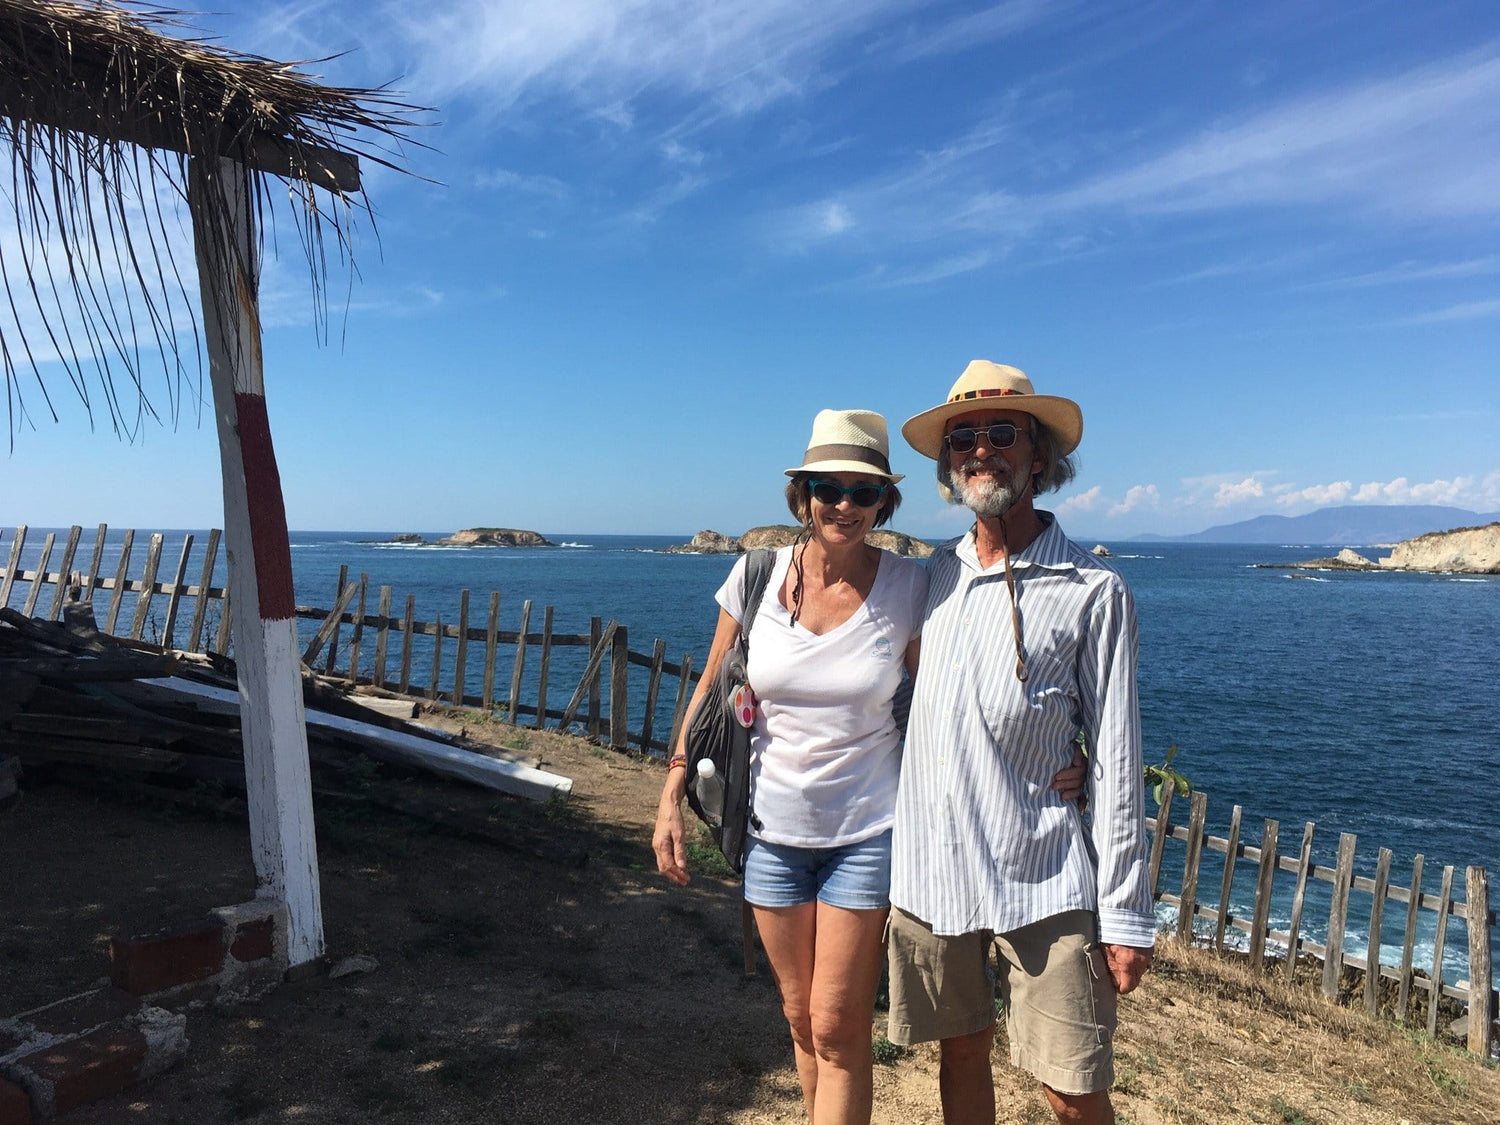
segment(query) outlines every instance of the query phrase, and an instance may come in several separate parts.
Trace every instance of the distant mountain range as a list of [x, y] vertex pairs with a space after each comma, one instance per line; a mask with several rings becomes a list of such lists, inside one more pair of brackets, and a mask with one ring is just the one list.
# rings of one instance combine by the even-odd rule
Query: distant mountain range
[[1135, 538], [1139, 541], [1352, 546], [1393, 543], [1430, 532], [1485, 525], [1500, 520], [1500, 513], [1483, 514], [1455, 507], [1426, 505], [1344, 505], [1324, 508], [1297, 517], [1266, 515], [1235, 523], [1215, 526], [1194, 534], [1176, 535], [1141, 534]]

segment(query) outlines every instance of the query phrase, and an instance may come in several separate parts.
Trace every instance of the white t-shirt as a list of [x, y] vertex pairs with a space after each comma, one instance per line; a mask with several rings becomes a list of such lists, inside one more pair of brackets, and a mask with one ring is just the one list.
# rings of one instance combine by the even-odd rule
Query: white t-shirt
[[[823, 848], [844, 846], [877, 836], [893, 823], [900, 760], [900, 735], [892, 716], [891, 700], [902, 679], [905, 650], [920, 631], [927, 590], [927, 571], [917, 562], [882, 551], [875, 581], [863, 605], [846, 622], [820, 636], [793, 622], [778, 596], [791, 562], [793, 547], [780, 549], [749, 637], [749, 678], [760, 704], [751, 739], [751, 835], [768, 842], [790, 846]], [[742, 556], [715, 598], [736, 621], [743, 621], [743, 577], [746, 564]]]

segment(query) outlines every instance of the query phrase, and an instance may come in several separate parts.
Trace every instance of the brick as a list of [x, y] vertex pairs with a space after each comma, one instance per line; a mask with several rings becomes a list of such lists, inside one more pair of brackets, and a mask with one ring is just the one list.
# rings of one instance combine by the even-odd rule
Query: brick
[[32, 1125], [33, 1116], [29, 1097], [23, 1089], [0, 1076], [0, 1125]]
[[135, 1027], [115, 1026], [23, 1056], [16, 1063], [52, 1086], [52, 1113], [62, 1115], [77, 1107], [117, 1093], [129, 1087], [137, 1080], [148, 1049], [146, 1037]]
[[231, 955], [240, 962], [246, 962], [270, 958], [274, 951], [274, 922], [272, 918], [267, 917], [258, 920], [244, 923], [237, 928], [230, 950]]
[[224, 957], [224, 927], [221, 919], [212, 916], [207, 919], [147, 936], [131, 938], [115, 938], [111, 940], [111, 978], [118, 987], [136, 996], [145, 996], [180, 985], [214, 976], [222, 969]]

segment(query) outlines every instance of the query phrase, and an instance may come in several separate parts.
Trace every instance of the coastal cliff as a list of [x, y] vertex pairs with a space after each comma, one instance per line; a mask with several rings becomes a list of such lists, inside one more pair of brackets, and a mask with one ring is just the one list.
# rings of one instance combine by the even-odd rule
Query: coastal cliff
[[1390, 556], [1380, 559], [1378, 565], [1382, 569], [1473, 574], [1500, 574], [1500, 521], [1485, 526], [1430, 533], [1406, 540], [1396, 545]]
[[[768, 525], [753, 528], [736, 538], [711, 530], [700, 531], [689, 543], [666, 549], [671, 553], [734, 554], [761, 548], [776, 549], [793, 543], [802, 530], [794, 525]], [[867, 535], [867, 543], [904, 557], [925, 558], [931, 555], [933, 548], [930, 544], [903, 533], [878, 528]]]

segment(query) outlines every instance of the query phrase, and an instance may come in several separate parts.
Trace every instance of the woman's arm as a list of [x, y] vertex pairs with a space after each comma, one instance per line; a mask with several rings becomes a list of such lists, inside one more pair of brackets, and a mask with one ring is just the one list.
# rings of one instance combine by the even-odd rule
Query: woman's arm
[[[690, 881], [686, 866], [684, 823], [681, 806], [688, 782], [687, 770], [682, 767], [669, 768], [660, 799], [653, 839], [653, 847], [659, 872], [678, 885], [685, 885]], [[707, 659], [686, 711], [673, 756], [686, 755], [685, 736], [693, 715], [717, 674], [724, 658], [740, 636], [740, 625], [729, 613], [721, 608], [714, 636]]]

